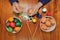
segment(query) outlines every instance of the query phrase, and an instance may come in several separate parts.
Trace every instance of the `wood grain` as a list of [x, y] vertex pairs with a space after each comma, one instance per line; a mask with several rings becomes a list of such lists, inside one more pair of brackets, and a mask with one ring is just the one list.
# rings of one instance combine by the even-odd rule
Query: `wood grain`
[[[36, 32], [32, 38], [32, 36], [36, 27], [35, 24], [34, 24], [30, 22], [28, 23], [30, 26], [30, 28], [32, 32], [32, 33], [31, 35], [25, 21], [23, 21], [23, 23], [22, 28], [20, 32], [16, 34], [14, 34], [7, 32], [6, 27], [5, 29], [6, 24], [6, 20], [10, 17], [12, 17], [14, 15], [12, 9], [11, 4], [10, 6], [9, 0], [0, 0], [0, 22], [1, 20], [0, 25], [0, 40], [60, 40], [60, 0], [52, 0], [51, 2], [44, 6], [45, 7], [47, 8], [47, 11], [52, 13], [52, 15], [56, 20], [56, 29], [53, 31], [49, 33], [48, 33], [41, 31], [39, 25], [40, 27], [39, 23], [40, 25], [39, 21], [40, 23], [39, 19], [35, 18], [37, 19], [38, 26], [38, 30], [37, 28]], [[30, 2], [34, 4], [35, 3], [37, 3], [37, 0], [32, 0], [34, 1], [31, 0], [27, 1], [29, 0], [24, 1], [26, 0], [23, 1], [28, 2], [26, 1]]]

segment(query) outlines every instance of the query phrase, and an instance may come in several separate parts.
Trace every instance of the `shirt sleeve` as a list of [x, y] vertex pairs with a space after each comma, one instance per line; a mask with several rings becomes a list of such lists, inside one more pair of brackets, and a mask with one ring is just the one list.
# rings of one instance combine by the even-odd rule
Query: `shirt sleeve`
[[10, 0], [8, 1], [12, 4], [11, 5], [15, 2], [18, 2], [18, 0]]
[[44, 5], [51, 1], [52, 0], [38, 0], [38, 2], [40, 2]]

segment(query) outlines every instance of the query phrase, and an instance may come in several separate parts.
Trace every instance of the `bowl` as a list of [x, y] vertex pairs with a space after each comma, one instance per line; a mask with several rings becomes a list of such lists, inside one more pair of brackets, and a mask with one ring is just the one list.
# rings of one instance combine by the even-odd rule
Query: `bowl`
[[51, 16], [45, 16], [44, 18], [43, 16], [40, 22], [40, 29], [45, 32], [49, 32], [53, 31], [56, 27], [56, 23], [55, 19]]
[[21, 19], [20, 19], [16, 17], [11, 17], [7, 19], [6, 22], [6, 30], [11, 33], [17, 33], [21, 30], [22, 26], [22, 22]]

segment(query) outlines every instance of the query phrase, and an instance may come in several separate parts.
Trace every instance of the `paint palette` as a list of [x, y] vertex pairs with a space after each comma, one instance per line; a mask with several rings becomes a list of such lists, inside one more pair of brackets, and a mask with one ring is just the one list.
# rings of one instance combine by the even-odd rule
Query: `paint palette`
[[22, 24], [21, 20], [19, 18], [15, 17], [10, 17], [6, 22], [6, 28], [8, 32], [13, 33], [17, 33], [21, 30]]
[[50, 16], [44, 16], [46, 17], [42, 17], [40, 24], [40, 29], [45, 32], [50, 32], [54, 30], [56, 26], [56, 22], [54, 18]]

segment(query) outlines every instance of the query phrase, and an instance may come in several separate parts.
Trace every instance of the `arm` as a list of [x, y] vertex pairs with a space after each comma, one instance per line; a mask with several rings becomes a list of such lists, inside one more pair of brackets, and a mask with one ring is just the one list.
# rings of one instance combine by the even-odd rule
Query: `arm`
[[19, 3], [18, 2], [18, 0], [10, 0], [8, 1], [12, 4], [11, 5], [15, 2]]
[[51, 1], [52, 0], [38, 0], [38, 2], [40, 2], [44, 5]]
[[[49, 2], [51, 1], [49, 0], [38, 0], [38, 2], [33, 8], [32, 10], [31, 8], [32, 12], [28, 12], [30, 13], [28, 15], [32, 16], [36, 14], [37, 14], [38, 9], [45, 5]], [[33, 11], [33, 9], [34, 9], [34, 10]], [[29, 9], [29, 11], [30, 11], [30, 10]]]

